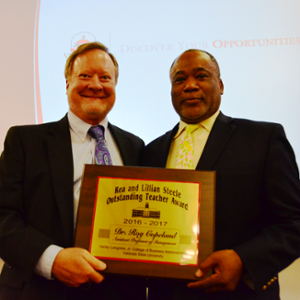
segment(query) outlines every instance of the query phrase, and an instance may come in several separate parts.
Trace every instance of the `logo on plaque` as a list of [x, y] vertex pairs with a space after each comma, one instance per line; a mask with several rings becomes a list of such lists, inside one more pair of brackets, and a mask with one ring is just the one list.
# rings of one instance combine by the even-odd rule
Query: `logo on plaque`
[[146, 201], [144, 209], [143, 207], [139, 207], [132, 210], [132, 217], [152, 218], [156, 219], [160, 219], [160, 211], [154, 208], [149, 209], [149, 203], [147, 202]]

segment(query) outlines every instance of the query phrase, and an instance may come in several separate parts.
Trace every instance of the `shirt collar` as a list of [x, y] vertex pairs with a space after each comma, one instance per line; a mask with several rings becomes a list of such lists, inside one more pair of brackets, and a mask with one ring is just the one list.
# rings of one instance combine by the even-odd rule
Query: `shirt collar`
[[[80, 139], [83, 143], [85, 141], [87, 137], [90, 138], [89, 134], [88, 136], [88, 131], [92, 125], [85, 122], [74, 114], [74, 113], [69, 110], [68, 113], [68, 118], [70, 127], [74, 132]], [[108, 125], [108, 120], [106, 116], [98, 125], [102, 125], [103, 126], [105, 130], [104, 131], [105, 140], [107, 140], [108, 130], [107, 131]]]
[[[203, 128], [209, 132], [210, 133], [216, 119], [220, 112], [218, 109], [212, 116], [199, 123], [201, 126]], [[174, 139], [178, 138], [185, 129], [185, 128], [188, 124], [181, 120], [180, 119], [178, 131], [174, 137]]]

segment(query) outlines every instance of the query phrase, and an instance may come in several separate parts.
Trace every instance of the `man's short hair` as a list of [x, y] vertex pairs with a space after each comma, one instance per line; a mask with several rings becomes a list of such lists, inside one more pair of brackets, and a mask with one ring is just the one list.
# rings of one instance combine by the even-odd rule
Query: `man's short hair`
[[217, 61], [213, 55], [206, 51], [197, 49], [189, 49], [185, 51], [176, 58], [173, 62], [170, 68], [170, 77], [171, 75], [171, 71], [176, 62], [181, 55], [188, 52], [193, 52], [191, 51], [206, 53], [214, 63], [216, 66], [219, 79], [221, 75], [221, 74], [219, 65]]
[[103, 44], [99, 42], [91, 42], [89, 43], [85, 43], [81, 45], [74, 51], [70, 54], [66, 62], [64, 73], [66, 79], [69, 80], [69, 79], [71, 75], [74, 62], [77, 57], [78, 56], [86, 52], [91, 50], [98, 49], [107, 53], [110, 57], [115, 67], [115, 78], [117, 83], [119, 73], [119, 69], [117, 61], [113, 55], [109, 51], [107, 47]]

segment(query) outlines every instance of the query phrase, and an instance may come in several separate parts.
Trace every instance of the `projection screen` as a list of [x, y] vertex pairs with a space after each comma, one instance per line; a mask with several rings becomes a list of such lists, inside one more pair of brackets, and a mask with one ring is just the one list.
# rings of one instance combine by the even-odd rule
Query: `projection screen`
[[[300, 153], [300, 142], [298, 138], [298, 129], [299, 91], [297, 81], [300, 71], [300, 62], [298, 56], [300, 41], [298, 13], [299, 1], [247, 1], [227, 0], [199, 1], [195, 0], [177, 1], [154, 1], [136, 0], [94, 1], [39, 0], [41, 1], [26, 1], [32, 5], [31, 12], [27, 7], [19, 14], [31, 13], [32, 20], [31, 35], [18, 44], [18, 53], [23, 47], [24, 43], [30, 43], [33, 51], [30, 55], [14, 68], [16, 76], [6, 79], [12, 87], [9, 93], [10, 97], [2, 98], [1, 114], [6, 118], [10, 108], [14, 111], [20, 109], [19, 113], [30, 115], [30, 119], [26, 118], [25, 123], [41, 123], [60, 119], [68, 110], [63, 72], [64, 65], [67, 57], [77, 46], [86, 41], [99, 41], [105, 44], [116, 57], [120, 66], [120, 75], [117, 87], [117, 98], [115, 106], [109, 116], [109, 121], [140, 136], [147, 143], [174, 126], [179, 119], [172, 107], [170, 96], [169, 68], [173, 60], [186, 49], [197, 48], [211, 52], [219, 62], [225, 90], [221, 106], [222, 112], [230, 116], [277, 122], [282, 123], [298, 157]], [[10, 118], [4, 124], [1, 120], [2, 141], [9, 126], [20, 123]], [[33, 75], [17, 79], [18, 70], [32, 67]], [[22, 97], [22, 88], [15, 84], [21, 80], [22, 85], [34, 92], [32, 97]], [[5, 67], [11, 72], [11, 64], [7, 64], [6, 58], [2, 57], [3, 78], [6, 74]], [[12, 30], [11, 36], [15, 34], [14, 30], [23, 31], [21, 22], [17, 28], [7, 28], [3, 31]], [[23, 105], [30, 111], [23, 111]]]

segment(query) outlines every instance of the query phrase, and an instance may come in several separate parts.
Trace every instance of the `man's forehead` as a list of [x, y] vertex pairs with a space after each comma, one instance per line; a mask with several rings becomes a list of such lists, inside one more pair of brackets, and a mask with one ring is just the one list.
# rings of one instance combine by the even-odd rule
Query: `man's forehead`
[[211, 60], [209, 55], [207, 53], [200, 50], [191, 50], [183, 53], [178, 57], [177, 61], [183, 60], [186, 59], [201, 58], [205, 60]]
[[108, 70], [115, 70], [115, 67], [112, 60], [108, 54], [104, 51], [97, 49], [93, 49], [88, 51], [87, 51], [77, 56], [74, 61], [72, 68], [72, 74], [74, 70], [79, 71], [81, 71], [87, 69], [93, 69], [98, 70], [99, 66], [103, 69]]
[[99, 49], [92, 49], [80, 54], [75, 58], [74, 63], [74, 64], [80, 62], [85, 61], [87, 58], [94, 59], [100, 58], [105, 60], [110, 61], [113, 63], [111, 60], [111, 59], [107, 53], [106, 52]]
[[206, 53], [199, 51], [190, 51], [184, 53], [180, 56], [178, 58], [175, 62], [171, 70], [171, 73], [175, 74], [173, 73], [181, 72], [188, 68], [193, 70], [194, 71], [209, 69], [211, 68], [216, 69], [216, 65]]

